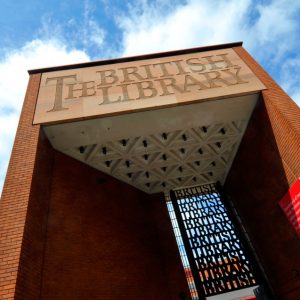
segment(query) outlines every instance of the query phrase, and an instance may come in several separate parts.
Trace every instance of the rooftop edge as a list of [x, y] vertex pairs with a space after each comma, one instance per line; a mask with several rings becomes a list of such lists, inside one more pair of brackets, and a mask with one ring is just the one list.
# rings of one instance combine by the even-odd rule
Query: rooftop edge
[[100, 60], [82, 63], [50, 67], [40, 68], [36, 69], [28, 70], [29, 75], [47, 72], [51, 72], [63, 70], [76, 69], [80, 68], [98, 66], [110, 64], [115, 64], [125, 62], [135, 61], [155, 58], [172, 56], [206, 51], [223, 49], [235, 47], [239, 47], [243, 45], [243, 42], [232, 42], [234, 43], [229, 43], [213, 45], [200, 47], [190, 48], [185, 49], [162, 52], [125, 57], [104, 60]]

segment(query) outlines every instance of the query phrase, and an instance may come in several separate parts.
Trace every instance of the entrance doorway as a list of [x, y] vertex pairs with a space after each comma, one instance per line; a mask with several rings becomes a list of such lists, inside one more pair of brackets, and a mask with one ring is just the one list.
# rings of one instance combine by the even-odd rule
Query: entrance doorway
[[254, 290], [263, 290], [257, 286], [262, 285], [261, 275], [258, 268], [254, 260], [249, 246], [235, 221], [230, 208], [222, 191], [221, 184], [212, 183], [210, 184], [174, 190], [170, 192], [170, 198], [167, 203], [178, 245], [183, 263], [191, 294], [192, 300], [213, 299], [257, 299], [254, 295]]

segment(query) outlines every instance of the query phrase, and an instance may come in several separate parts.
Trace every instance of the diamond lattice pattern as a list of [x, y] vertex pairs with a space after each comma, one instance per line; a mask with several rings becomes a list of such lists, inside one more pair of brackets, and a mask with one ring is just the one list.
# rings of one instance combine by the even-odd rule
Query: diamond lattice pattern
[[246, 123], [245, 121], [233, 121], [228, 123], [214, 124], [193, 128], [168, 132], [162, 132], [149, 135], [121, 139], [104, 143], [100, 143], [89, 145], [84, 145], [74, 149], [69, 149], [66, 153], [114, 177], [148, 193], [163, 192], [175, 188], [210, 183], [208, 182], [224, 181], [240, 142]]

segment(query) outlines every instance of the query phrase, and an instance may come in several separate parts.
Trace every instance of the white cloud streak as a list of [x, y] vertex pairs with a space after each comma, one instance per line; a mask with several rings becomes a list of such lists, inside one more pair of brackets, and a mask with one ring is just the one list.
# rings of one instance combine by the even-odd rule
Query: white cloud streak
[[106, 32], [100, 25], [98, 21], [93, 16], [95, 8], [93, 4], [90, 3], [90, 1], [84, 1], [83, 5], [82, 16], [79, 20], [72, 18], [67, 21], [62, 22], [58, 22], [56, 18], [48, 14], [43, 15], [41, 18], [41, 26], [36, 35], [44, 40], [51, 40], [53, 37], [62, 44], [68, 45], [70, 47], [78, 47], [83, 48], [87, 51], [93, 47], [100, 49], [102, 48], [105, 41]]
[[83, 24], [81, 24], [81, 28], [79, 30], [79, 34], [78, 38], [82, 38], [83, 43], [85, 47], [90, 47], [94, 45], [98, 47], [100, 47], [104, 44], [105, 36], [106, 32], [105, 31], [98, 23], [93, 17], [93, 12], [94, 8], [93, 7], [90, 3], [89, 1], [85, 1], [84, 4], [84, 17]]

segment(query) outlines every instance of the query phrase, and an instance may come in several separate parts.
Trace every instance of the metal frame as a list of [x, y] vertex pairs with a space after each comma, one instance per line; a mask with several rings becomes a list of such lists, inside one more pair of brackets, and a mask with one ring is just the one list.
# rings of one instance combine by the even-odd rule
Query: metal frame
[[[203, 186], [181, 189], [174, 191], [170, 191], [170, 195], [186, 252], [200, 300], [206, 299], [207, 296], [211, 296], [249, 287], [254, 286], [259, 284], [263, 285], [269, 297], [274, 298], [268, 287], [268, 285], [257, 263], [256, 258], [244, 235], [223, 191], [221, 184], [217, 183]], [[193, 242], [191, 240], [191, 232], [187, 231], [186, 225], [189, 220], [193, 218], [189, 218], [193, 213], [194, 220], [200, 217], [195, 216], [196, 209], [189, 212], [185, 210], [186, 214], [182, 214], [182, 207], [178, 200], [186, 198], [191, 200], [193, 196], [196, 202], [203, 201], [201, 197], [206, 197], [211, 194], [210, 198], [214, 201], [218, 201], [225, 211], [223, 215], [228, 217], [228, 222], [227, 231], [221, 232], [221, 236], [229, 238], [229, 226], [231, 235], [229, 240], [212, 243], [208, 246], [212, 249], [217, 248], [222, 242], [228, 245], [238, 245], [238, 249], [239, 256], [232, 259], [231, 252], [227, 249], [224, 253], [225, 261], [215, 259], [213, 263], [210, 261], [210, 269], [208, 264], [201, 263], [201, 257], [197, 256]], [[202, 243], [203, 239], [213, 240], [212, 235], [208, 234], [207, 236], [197, 236], [199, 243]], [[224, 282], [227, 284], [217, 288], [218, 282]], [[204, 259], [205, 262], [209, 261], [213, 255], [206, 260]], [[228, 268], [233, 272], [229, 274]], [[210, 201], [207, 197], [205, 201]], [[221, 218], [220, 214], [217, 218]], [[213, 223], [208, 225], [214, 225]]]

